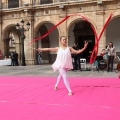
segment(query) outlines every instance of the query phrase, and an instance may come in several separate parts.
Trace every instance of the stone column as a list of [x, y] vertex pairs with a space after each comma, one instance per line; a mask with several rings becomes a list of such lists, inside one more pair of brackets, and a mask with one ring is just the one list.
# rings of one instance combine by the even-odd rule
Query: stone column
[[[96, 14], [97, 28], [97, 32], [98, 36], [99, 36], [103, 28], [105, 23], [104, 20], [104, 13], [105, 15], [104, 11], [97, 11]], [[103, 33], [99, 42], [98, 54], [100, 54], [102, 50], [103, 49], [104, 49], [106, 45], [106, 41], [105, 34]], [[105, 32], [105, 31], [104, 30], [104, 32]]]
[[[63, 22], [60, 26], [60, 32], [59, 36], [68, 36], [67, 31], [67, 20]], [[59, 18], [59, 22], [65, 18], [66, 16], [66, 14], [62, 14], [64, 15], [60, 15]]]
[[[2, 34], [2, 12], [0, 8], [0, 51], [1, 50], [1, 46]], [[2, 7], [2, 1], [0, 1], [0, 7], [1, 9]]]
[[2, 36], [2, 23], [3, 25], [2, 18], [2, 12], [0, 10], [0, 49], [2, 54], [1, 59], [3, 57], [4, 53], [4, 44]]
[[[2, 39], [1, 32], [2, 34], [1, 30], [2, 32], [1, 27], [1, 25], [2, 23], [0, 18], [0, 50], [2, 53], [2, 41], [1, 41]], [[1, 54], [0, 56], [0, 60], [2, 58]]]
[[35, 50], [31, 49], [34, 48], [35, 48], [34, 45], [34, 43], [30, 45], [28, 45], [34, 38], [34, 19], [33, 14], [34, 14], [32, 10], [27, 12], [26, 12], [25, 16], [26, 18], [25, 23], [26, 21], [25, 25], [27, 22], [30, 22], [30, 27], [29, 31], [26, 31], [25, 35], [26, 37], [24, 43], [25, 57], [26, 61], [26, 65], [29, 64], [35, 64], [35, 54], [34, 56]]

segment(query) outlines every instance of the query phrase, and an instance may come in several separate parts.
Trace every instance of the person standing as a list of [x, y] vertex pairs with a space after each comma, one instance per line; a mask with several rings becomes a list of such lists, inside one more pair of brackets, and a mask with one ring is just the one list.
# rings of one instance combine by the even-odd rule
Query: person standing
[[18, 66], [19, 65], [18, 60], [18, 54], [15, 50], [14, 54], [15, 64], [15, 66]]
[[[80, 54], [73, 54], [72, 56], [74, 63], [73, 61], [73, 65], [74, 69], [72, 70], [76, 70], [81, 69], [80, 58]], [[72, 49], [73, 48], [75, 50], [79, 50], [79, 48], [76, 42], [74, 42], [73, 45]]]
[[80, 50], [75, 50], [71, 47], [68, 47], [67, 44], [67, 38], [64, 36], [63, 35], [60, 39], [60, 47], [50, 48], [39, 48], [36, 50], [40, 51], [44, 51], [57, 52], [57, 56], [55, 61], [52, 66], [53, 70], [56, 71], [58, 70], [59, 71], [59, 75], [57, 79], [57, 83], [56, 81], [55, 88], [53, 89], [58, 90], [58, 85], [63, 77], [64, 83], [68, 91], [68, 95], [70, 96], [74, 94], [73, 93], [70, 87], [70, 86], [67, 76], [67, 71], [73, 69], [72, 60], [71, 54], [79, 54], [83, 52], [87, 47], [88, 43], [86, 42], [85, 41], [84, 47]]
[[13, 51], [11, 54], [11, 66], [15, 66], [15, 56]]
[[116, 58], [116, 54], [115, 47], [114, 47], [112, 42], [111, 41], [108, 45], [108, 46], [106, 50], [108, 53], [108, 65], [107, 69], [108, 73], [110, 70], [112, 73], [113, 69], [113, 66], [114, 58]]
[[41, 65], [42, 63], [42, 53], [39, 51], [38, 50], [37, 57], [38, 61], [38, 65]]

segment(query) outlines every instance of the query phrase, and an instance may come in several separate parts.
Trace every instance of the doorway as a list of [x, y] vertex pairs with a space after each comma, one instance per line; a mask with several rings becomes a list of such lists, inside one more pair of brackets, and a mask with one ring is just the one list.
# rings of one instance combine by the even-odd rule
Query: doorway
[[75, 40], [76, 43], [77, 41], [79, 49], [82, 49], [84, 46], [84, 42], [87, 41], [89, 42], [87, 49], [82, 53], [81, 53], [80, 57], [82, 58], [86, 58], [87, 62], [91, 61], [90, 60], [90, 57], [95, 44], [95, 36], [91, 26], [90, 23], [89, 23], [85, 21], [80, 21], [76, 23], [75, 22], [74, 31], [73, 29]]
[[78, 36], [78, 41], [77, 41], [79, 49], [82, 49], [84, 46], [84, 42], [87, 41], [89, 42], [87, 49], [82, 53], [81, 53], [80, 57], [82, 58], [86, 58], [87, 62], [89, 62], [91, 54], [95, 44], [95, 39], [94, 35], [85, 35], [81, 36]]

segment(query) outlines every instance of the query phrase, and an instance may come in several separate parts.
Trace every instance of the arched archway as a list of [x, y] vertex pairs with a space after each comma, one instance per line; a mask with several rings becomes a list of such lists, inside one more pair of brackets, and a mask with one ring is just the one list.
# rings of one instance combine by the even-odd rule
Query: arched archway
[[79, 20], [79, 21], [74, 22], [71, 26], [69, 30], [69, 33], [68, 33], [70, 37], [69, 38], [69, 45], [72, 46], [73, 46], [73, 43], [74, 41], [78, 43], [79, 49], [83, 48], [84, 46], [84, 42], [87, 41], [89, 42], [89, 44], [87, 48], [80, 56], [82, 58], [86, 58], [87, 60], [88, 61], [89, 61], [91, 52], [93, 50], [95, 43], [95, 36], [92, 28], [90, 24], [91, 23], [86, 22], [88, 21], [83, 20]]
[[21, 46], [20, 39], [19, 35], [20, 37], [20, 32], [17, 30], [16, 29], [15, 25], [10, 25], [6, 27], [3, 32], [3, 47], [4, 45], [3, 49], [4, 47], [3, 54], [3, 58], [5, 56], [9, 57], [10, 53], [15, 52], [15, 50], [18, 54], [19, 59], [21, 62]]
[[[54, 31], [47, 36], [41, 40], [39, 40], [35, 43], [38, 43], [36, 44], [36, 48], [43, 47], [41, 48], [49, 47], [47, 48], [51, 47], [55, 47], [59, 46], [59, 33], [58, 29], [55, 29]], [[54, 24], [48, 22], [44, 22], [44, 23], [38, 25], [36, 29], [37, 29], [37, 31], [35, 30], [36, 31], [35, 38], [37, 38], [37, 37], [45, 35], [54, 25]], [[44, 52], [43, 51], [42, 56], [43, 63], [52, 63], [54, 62], [56, 57], [56, 53], [50, 52]], [[36, 58], [36, 63], [37, 61], [37, 54], [35, 54]]]
[[120, 54], [120, 17], [117, 17], [112, 20], [110, 22], [107, 27], [106, 32], [106, 46], [107, 46], [109, 42], [113, 42], [114, 45], [116, 49], [117, 54]]

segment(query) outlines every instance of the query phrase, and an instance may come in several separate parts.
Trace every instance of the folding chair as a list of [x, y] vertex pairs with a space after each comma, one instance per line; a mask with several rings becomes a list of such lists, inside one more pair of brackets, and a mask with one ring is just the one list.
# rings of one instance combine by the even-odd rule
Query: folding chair
[[84, 58], [80, 58], [80, 63], [82, 66], [83, 64], [86, 71], [86, 59]]

